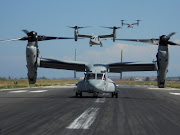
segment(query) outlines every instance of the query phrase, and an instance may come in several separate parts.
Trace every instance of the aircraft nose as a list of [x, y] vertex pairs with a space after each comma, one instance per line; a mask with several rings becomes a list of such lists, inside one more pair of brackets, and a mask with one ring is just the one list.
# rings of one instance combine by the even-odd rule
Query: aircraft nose
[[88, 81], [89, 87], [89, 89], [92, 90], [98, 91], [102, 91], [104, 87], [103, 88], [104, 84], [103, 86], [103, 81], [101, 80], [90, 80]]

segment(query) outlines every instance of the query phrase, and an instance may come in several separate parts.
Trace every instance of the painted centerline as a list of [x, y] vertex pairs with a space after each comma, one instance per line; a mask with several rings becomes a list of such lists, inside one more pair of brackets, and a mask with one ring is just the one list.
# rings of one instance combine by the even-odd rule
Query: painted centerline
[[94, 121], [97, 115], [99, 108], [89, 108], [77, 118], [67, 127], [65, 128], [72, 129], [89, 129], [89, 128]]
[[98, 99], [94, 102], [100, 103], [104, 103], [105, 102], [105, 98], [96, 98]]

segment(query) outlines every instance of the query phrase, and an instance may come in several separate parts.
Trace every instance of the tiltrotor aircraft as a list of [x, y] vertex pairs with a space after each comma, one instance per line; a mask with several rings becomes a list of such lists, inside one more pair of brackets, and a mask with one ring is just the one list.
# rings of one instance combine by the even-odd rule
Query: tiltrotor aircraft
[[111, 38], [112, 36], [114, 43], [116, 39], [116, 29], [118, 29], [121, 27], [115, 27], [117, 26], [111, 27], [103, 27], [106, 28], [113, 29], [113, 34], [107, 35], [96, 35], [98, 36], [92, 35], [86, 35], [80, 34], [78, 33], [78, 29], [85, 28], [86, 28], [89, 26], [85, 27], [81, 27], [76, 26], [72, 27], [69, 27], [74, 29], [75, 42], [76, 41], [78, 40], [78, 37], [90, 38], [89, 45], [90, 43], [90, 47], [92, 47], [94, 45], [100, 45], [102, 47], [103, 46], [102, 42], [102, 38]]
[[128, 24], [130, 23], [124, 23], [125, 20], [121, 20], [122, 27], [124, 25], [129, 25], [126, 27], [131, 28], [133, 28], [133, 25], [135, 25], [139, 26], [139, 22], [142, 20], [137, 20], [136, 19], [137, 23]]
[[63, 37], [54, 37], [40, 36], [35, 32], [29, 32], [26, 30], [23, 31], [27, 34], [27, 37], [20, 38], [0, 41], [0, 42], [16, 40], [27, 40], [28, 42], [27, 46], [26, 47], [26, 55], [28, 74], [27, 73], [29, 84], [34, 84], [36, 83], [37, 75], [37, 69], [38, 67], [43, 68], [64, 69], [69, 70], [75, 70], [81, 72], [85, 72], [85, 75], [84, 80], [80, 81], [77, 85], [77, 89], [75, 95], [81, 97], [83, 92], [93, 93], [95, 97], [96, 96], [100, 93], [111, 93], [112, 98], [113, 96], [118, 97], [118, 91], [116, 87], [116, 85], [112, 80], [108, 78], [108, 73], [116, 73], [134, 71], [155, 71], [157, 70], [155, 62], [146, 63], [128, 62], [107, 63], [103, 63], [93, 64], [84, 62], [72, 61], [66, 61], [44, 58], [40, 58], [39, 56], [38, 41], [57, 39], [71, 39], [73, 38]]
[[118, 40], [130, 41], [141, 42], [148, 43], [156, 45], [158, 45], [158, 51], [156, 56], [157, 58], [157, 68], [158, 66], [157, 75], [158, 73], [157, 78], [158, 86], [159, 88], [163, 88], [165, 87], [166, 79], [166, 75], [168, 71], [169, 57], [168, 45], [171, 45], [180, 46], [180, 45], [171, 41], [168, 40], [172, 37], [172, 36], [176, 34], [175, 32], [172, 33], [167, 36], [165, 35], [160, 36], [160, 38], [158, 39], [115, 39]]

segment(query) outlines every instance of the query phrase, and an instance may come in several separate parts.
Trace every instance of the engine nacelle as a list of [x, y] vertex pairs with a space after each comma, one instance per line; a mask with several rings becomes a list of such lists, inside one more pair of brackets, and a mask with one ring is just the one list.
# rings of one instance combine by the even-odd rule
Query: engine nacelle
[[163, 88], [165, 87], [166, 79], [166, 75], [168, 71], [169, 57], [168, 47], [166, 46], [159, 46], [159, 48], [157, 56], [158, 73], [157, 82], [158, 82], [158, 86], [159, 88]]
[[116, 38], [116, 29], [113, 29], [113, 42], [115, 42]]
[[74, 33], [75, 39], [76, 42], [78, 38], [78, 31], [79, 30], [75, 29]]
[[36, 83], [37, 73], [37, 63], [38, 51], [37, 46], [32, 45], [30, 44], [35, 44], [35, 42], [32, 42], [28, 43], [28, 44], [26, 48], [26, 54], [27, 66], [28, 72], [27, 77], [28, 75], [29, 84], [34, 84]]

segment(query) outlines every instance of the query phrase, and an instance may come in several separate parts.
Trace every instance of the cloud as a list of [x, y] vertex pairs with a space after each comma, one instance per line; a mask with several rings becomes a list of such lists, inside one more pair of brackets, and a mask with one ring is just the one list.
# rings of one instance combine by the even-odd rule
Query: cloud
[[176, 39], [178, 40], [174, 40], [175, 43], [180, 44], [180, 40]]
[[121, 60], [121, 50], [123, 50], [123, 61], [143, 61], [150, 62], [154, 59], [156, 58], [157, 48], [157, 46], [150, 45], [138, 46], [126, 44], [117, 43], [111, 47], [107, 48], [104, 50], [97, 51], [95, 50], [86, 51], [86, 52], [78, 56], [78, 60], [80, 61], [84, 61], [96, 63], [103, 63], [116, 62], [120, 62]]

